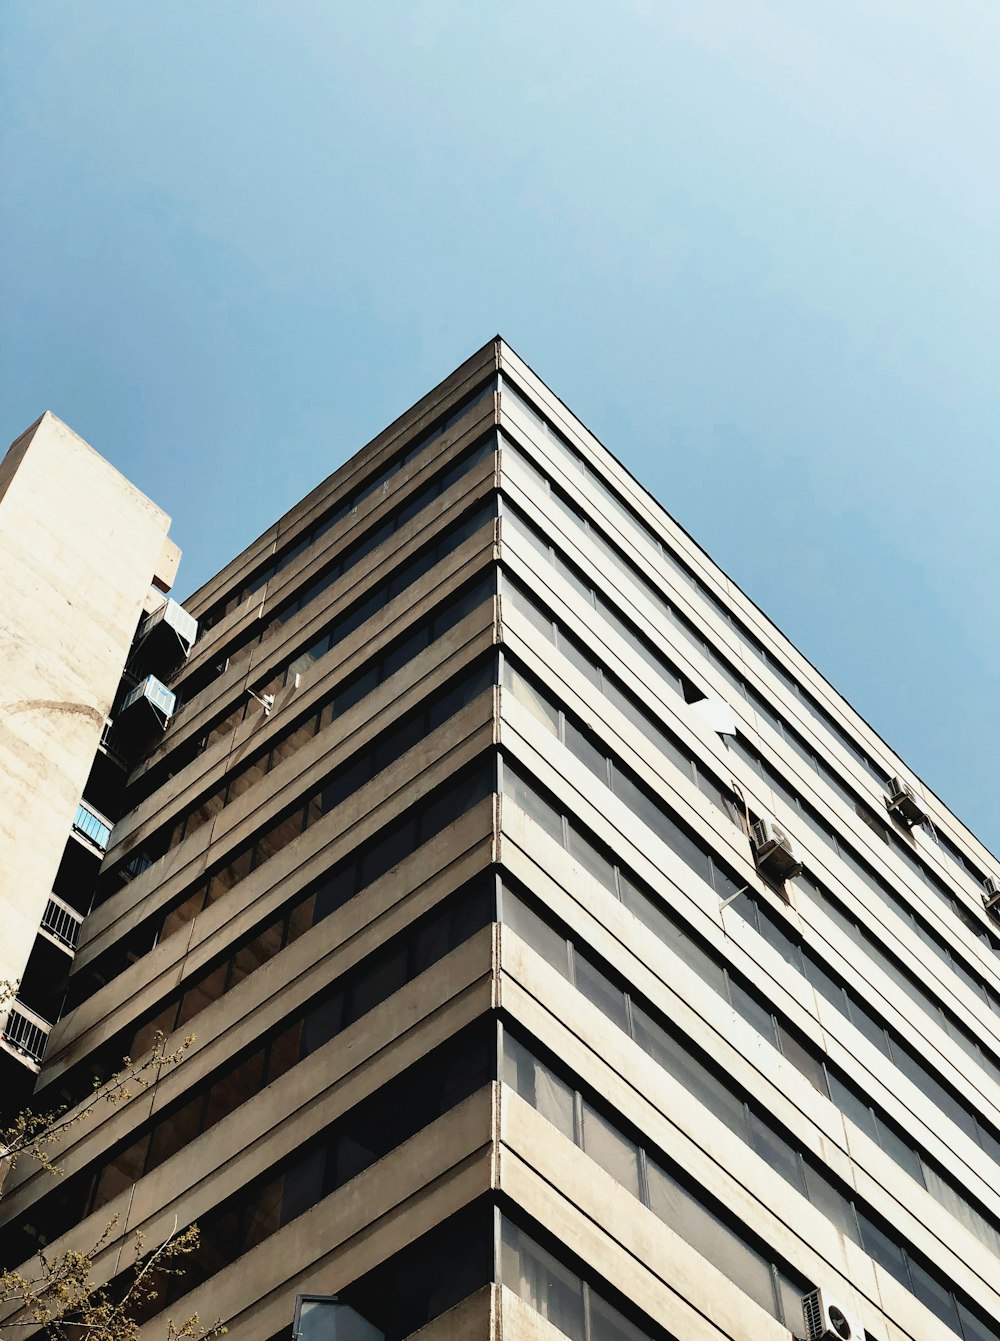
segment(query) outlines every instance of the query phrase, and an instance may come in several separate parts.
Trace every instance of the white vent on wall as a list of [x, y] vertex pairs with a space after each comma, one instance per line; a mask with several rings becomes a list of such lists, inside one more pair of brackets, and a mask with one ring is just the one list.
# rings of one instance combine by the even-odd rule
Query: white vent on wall
[[890, 779], [889, 785], [890, 793], [886, 800], [887, 809], [910, 827], [922, 823], [927, 817], [927, 813], [911, 785], [900, 777], [895, 776]]
[[795, 878], [802, 872], [802, 865], [791, 842], [777, 822], [765, 817], [754, 824], [751, 833], [751, 840], [756, 864], [761, 871], [779, 881]]
[[820, 1288], [803, 1297], [803, 1310], [807, 1341], [864, 1341], [865, 1333], [860, 1322], [849, 1309]]
[[710, 729], [720, 735], [738, 735], [738, 722], [735, 714], [728, 704], [719, 699], [707, 697], [690, 704], [690, 710], [693, 715], [701, 718]]

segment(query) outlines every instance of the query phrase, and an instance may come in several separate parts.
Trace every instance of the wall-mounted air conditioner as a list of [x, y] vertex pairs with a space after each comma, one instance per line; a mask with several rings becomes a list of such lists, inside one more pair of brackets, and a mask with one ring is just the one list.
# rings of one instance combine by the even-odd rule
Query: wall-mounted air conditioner
[[163, 730], [176, 711], [176, 695], [154, 676], [149, 675], [132, 688], [122, 701], [116, 717], [116, 723], [120, 731], [134, 733], [136, 727], [143, 724], [147, 715]]
[[902, 778], [895, 776], [890, 779], [889, 785], [890, 793], [886, 800], [887, 809], [910, 827], [922, 823], [927, 817], [927, 813], [912, 787]]
[[781, 881], [794, 878], [802, 872], [802, 865], [791, 842], [777, 822], [768, 817], [754, 823], [751, 833], [751, 841], [756, 864], [761, 871], [772, 878]]
[[806, 1327], [806, 1341], [864, 1341], [865, 1333], [860, 1322], [851, 1310], [820, 1288], [803, 1297], [803, 1311]]
[[129, 659], [129, 667], [132, 674], [139, 676], [150, 672], [166, 676], [188, 657], [198, 635], [198, 622], [176, 601], [168, 598], [144, 618], [138, 630]]
[[994, 912], [1000, 917], [1000, 878], [988, 874], [983, 881], [984, 892], [983, 901], [986, 909]]

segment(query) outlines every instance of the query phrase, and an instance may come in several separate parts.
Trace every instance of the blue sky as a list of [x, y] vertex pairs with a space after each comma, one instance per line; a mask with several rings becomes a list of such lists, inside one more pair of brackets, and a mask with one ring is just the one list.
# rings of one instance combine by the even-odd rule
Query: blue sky
[[50, 407], [171, 513], [184, 556], [178, 590], [187, 593], [498, 329], [986, 843], [1000, 850], [997, 571], [1000, 280], [997, 267], [1000, 8], [977, 0], [650, 0], [486, 5], [430, 0], [347, 6], [332, 0], [100, 0], [6, 0], [0, 15], [2, 369], [0, 428], [7, 441]]

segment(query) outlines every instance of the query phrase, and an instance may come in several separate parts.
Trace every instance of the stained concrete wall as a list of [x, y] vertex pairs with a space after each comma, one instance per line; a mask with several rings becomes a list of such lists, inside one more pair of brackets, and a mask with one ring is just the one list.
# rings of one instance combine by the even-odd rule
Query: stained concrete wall
[[58, 419], [48, 411], [12, 445], [0, 467], [0, 887], [3, 897], [3, 931], [0, 937], [0, 979], [18, 979], [23, 972], [122, 671], [134, 632], [154, 579], [160, 588], [171, 579], [178, 552], [167, 536], [170, 518]]

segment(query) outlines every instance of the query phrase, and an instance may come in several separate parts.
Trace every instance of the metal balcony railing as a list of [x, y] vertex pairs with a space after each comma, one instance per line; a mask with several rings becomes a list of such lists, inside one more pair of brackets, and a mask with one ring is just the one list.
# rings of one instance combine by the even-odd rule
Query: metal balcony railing
[[110, 757], [125, 768], [129, 768], [129, 758], [127, 743], [110, 718], [103, 728], [100, 745]]
[[0, 1037], [12, 1048], [36, 1063], [41, 1062], [50, 1026], [20, 1003], [14, 1003], [9, 1009], [0, 1033]]
[[45, 909], [40, 927], [71, 950], [75, 950], [78, 944], [82, 919], [80, 915], [52, 895], [50, 896]]
[[103, 853], [107, 850], [112, 828], [107, 822], [81, 802], [78, 806], [73, 823], [73, 828], [94, 843]]

